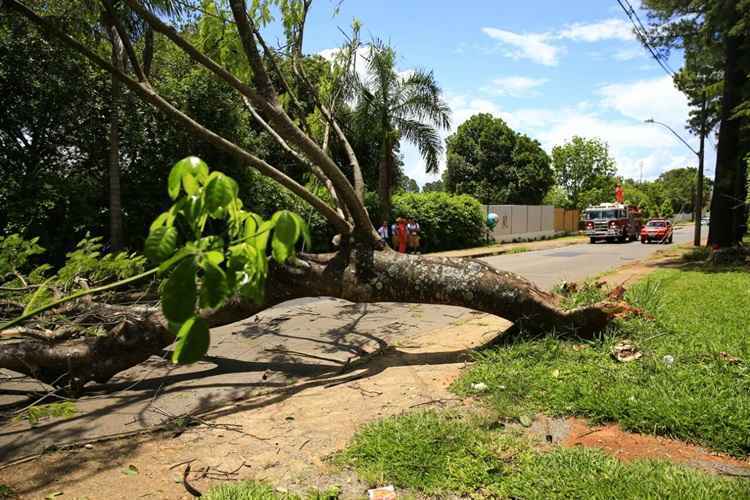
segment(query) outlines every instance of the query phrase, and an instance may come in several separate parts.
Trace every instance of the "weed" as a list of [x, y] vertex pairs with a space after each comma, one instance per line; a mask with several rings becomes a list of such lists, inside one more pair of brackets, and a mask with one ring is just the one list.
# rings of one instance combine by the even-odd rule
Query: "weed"
[[15, 492], [12, 488], [4, 484], [0, 484], [0, 500], [8, 500], [17, 498], [17, 494]]
[[585, 282], [577, 287], [566, 283], [558, 284], [552, 290], [562, 296], [561, 307], [567, 310], [588, 306], [597, 303], [605, 298], [605, 294], [601, 287], [597, 286], [595, 282]]
[[254, 481], [244, 481], [233, 484], [221, 484], [210, 489], [204, 497], [208, 500], [335, 500], [339, 498], [341, 494], [341, 489], [337, 486], [332, 486], [325, 490], [312, 490], [303, 496], [276, 490], [268, 484]]
[[338, 459], [352, 465], [361, 477], [373, 484], [393, 484], [400, 488], [408, 488], [432, 496], [469, 496], [473, 498], [530, 498], [534, 499], [569, 498], [607, 499], [612, 498], [750, 498], [750, 492], [742, 480], [725, 479], [661, 461], [637, 461], [625, 463], [595, 450], [557, 448], [548, 453], [535, 450], [526, 439], [510, 432], [490, 429], [478, 419], [445, 412], [420, 412], [390, 418], [366, 426], [355, 437], [351, 445]]
[[509, 468], [499, 456], [512, 456], [512, 447], [501, 440], [494, 443], [486, 436], [487, 431], [472, 425], [456, 414], [425, 411], [389, 418], [366, 426], [357, 433], [350, 447], [339, 456], [337, 461], [354, 466], [361, 478], [374, 486], [389, 483], [402, 487], [417, 489], [428, 494], [454, 493], [468, 494], [477, 489], [491, 486], [496, 476], [509, 473]]
[[647, 310], [653, 314], [658, 314], [661, 302], [661, 281], [658, 280], [646, 279], [627, 290], [625, 297], [626, 301], [635, 306], [644, 310]]
[[[728, 271], [678, 270], [658, 270], [648, 280], [633, 287], [625, 297], [655, 316], [655, 320], [636, 318], [618, 323], [599, 340], [587, 343], [551, 338], [521, 340], [511, 345], [493, 348], [477, 354], [477, 362], [453, 387], [458, 393], [469, 394], [471, 383], [483, 382], [490, 388], [483, 396], [498, 413], [509, 418], [540, 411], [555, 415], [579, 415], [588, 417], [595, 422], [617, 421], [627, 430], [676, 437], [740, 456], [750, 454], [750, 407], [747, 396], [750, 392], [750, 338], [746, 335], [750, 317], [750, 273], [733, 270]], [[627, 337], [644, 353], [642, 359], [629, 363], [619, 363], [610, 356], [614, 342]], [[665, 356], [672, 356], [674, 363], [664, 363]]]
[[689, 262], [699, 262], [706, 261], [710, 255], [710, 248], [706, 246], [701, 246], [697, 247], [693, 247], [690, 251], [686, 252], [682, 255], [682, 259]]
[[526, 247], [521, 246], [519, 247], [515, 247], [510, 249], [505, 253], [508, 254], [516, 254], [528, 252], [530, 251], [530, 249]]
[[24, 411], [18, 418], [27, 420], [30, 425], [36, 425], [41, 419], [48, 418], [69, 418], [77, 413], [77, 409], [74, 403], [67, 401], [64, 402], [33, 406]]

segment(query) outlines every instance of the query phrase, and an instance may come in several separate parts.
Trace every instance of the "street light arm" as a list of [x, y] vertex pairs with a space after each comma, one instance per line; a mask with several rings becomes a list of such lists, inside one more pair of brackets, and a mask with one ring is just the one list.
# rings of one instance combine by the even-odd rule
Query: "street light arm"
[[667, 129], [695, 154], [695, 155], [700, 157], [700, 153], [697, 151], [686, 141], [675, 131], [669, 126], [666, 124], [655, 120], [651, 118], [644, 121], [646, 123], [651, 123], [660, 125]]

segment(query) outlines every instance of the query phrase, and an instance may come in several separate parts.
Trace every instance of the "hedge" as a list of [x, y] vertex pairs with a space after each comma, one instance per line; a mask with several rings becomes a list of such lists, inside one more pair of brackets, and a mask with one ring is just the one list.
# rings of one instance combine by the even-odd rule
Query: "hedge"
[[[456, 195], [443, 192], [428, 192], [424, 193], [403, 193], [393, 196], [393, 217], [391, 222], [397, 217], [414, 217], [421, 227], [421, 252], [430, 252], [465, 248], [482, 245], [485, 223], [485, 218], [479, 201], [468, 195]], [[381, 224], [376, 222], [376, 227]]]

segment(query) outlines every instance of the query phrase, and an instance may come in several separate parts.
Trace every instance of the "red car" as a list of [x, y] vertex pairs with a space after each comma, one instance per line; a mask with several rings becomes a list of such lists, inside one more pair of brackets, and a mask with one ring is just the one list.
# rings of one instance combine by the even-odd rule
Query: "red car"
[[671, 222], [665, 219], [653, 219], [648, 221], [648, 223], [642, 227], [640, 234], [640, 239], [643, 244], [653, 241], [661, 243], [672, 243], [673, 239], [673, 228]]

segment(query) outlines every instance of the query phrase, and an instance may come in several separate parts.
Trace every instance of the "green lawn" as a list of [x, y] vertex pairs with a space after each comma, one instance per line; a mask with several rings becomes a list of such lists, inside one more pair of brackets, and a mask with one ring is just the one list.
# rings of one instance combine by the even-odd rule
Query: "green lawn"
[[[625, 298], [656, 316], [655, 320], [634, 319], [622, 322], [598, 342], [580, 342], [548, 338], [522, 341], [478, 353], [476, 363], [453, 388], [460, 393], [471, 393], [471, 383], [484, 382], [489, 388], [485, 398], [502, 417], [513, 418], [543, 412], [553, 415], [583, 415], [596, 422], [617, 421], [627, 430], [672, 436], [701, 444], [739, 456], [750, 454], [750, 281], [748, 270], [705, 271], [695, 267], [691, 270], [660, 270], [632, 288]], [[632, 340], [643, 352], [643, 358], [629, 363], [619, 363], [610, 356], [613, 345], [623, 337]], [[666, 364], [664, 356], [672, 356], [674, 363]]]
[[433, 496], [456, 495], [484, 498], [564, 499], [573, 498], [600, 499], [643, 499], [654, 498], [735, 499], [750, 498], [750, 489], [747, 482], [718, 477], [661, 461], [639, 461], [624, 463], [595, 450], [556, 448], [546, 453], [534, 450], [523, 437], [474, 418], [446, 412], [427, 411], [389, 418], [365, 427], [358, 433], [350, 447], [338, 457], [339, 462], [352, 466], [361, 478], [374, 486], [388, 484]]
[[210, 489], [203, 497], [207, 500], [335, 500], [340, 497], [339, 488], [333, 487], [325, 491], [321, 491], [313, 490], [302, 496], [292, 493], [279, 492], [270, 485], [265, 483], [253, 481], [244, 481], [236, 483], [221, 484]]

